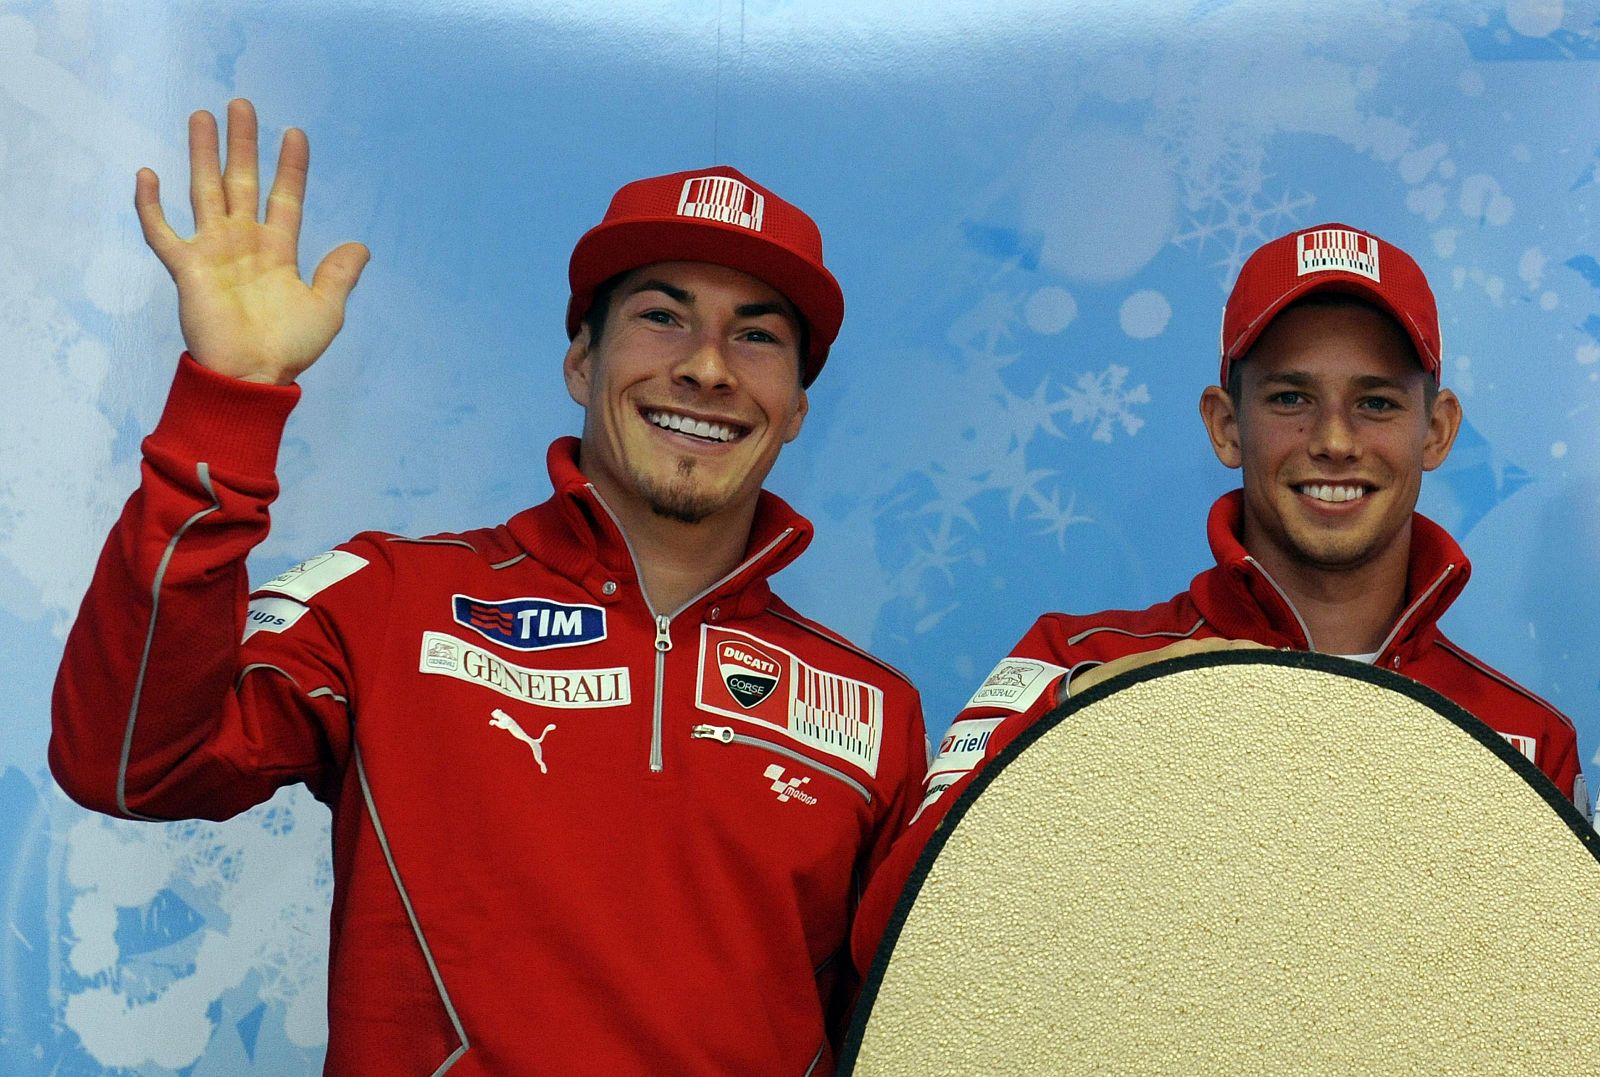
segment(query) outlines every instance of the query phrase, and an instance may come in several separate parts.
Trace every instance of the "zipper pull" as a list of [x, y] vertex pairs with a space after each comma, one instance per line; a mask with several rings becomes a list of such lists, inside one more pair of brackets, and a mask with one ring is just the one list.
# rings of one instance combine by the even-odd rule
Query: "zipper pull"
[[670, 622], [666, 616], [656, 615], [656, 631], [655, 648], [658, 652], [667, 652], [673, 647], [669, 632]]
[[712, 739], [724, 743], [730, 743], [734, 736], [734, 731], [731, 727], [701, 724], [693, 727], [691, 733], [692, 737], [698, 739]]

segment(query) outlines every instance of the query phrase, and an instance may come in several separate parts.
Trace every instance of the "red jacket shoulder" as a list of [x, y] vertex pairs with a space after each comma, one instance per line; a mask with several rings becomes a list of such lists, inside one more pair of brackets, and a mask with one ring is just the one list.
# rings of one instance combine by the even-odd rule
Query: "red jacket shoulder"
[[1127, 655], [1152, 650], [1185, 638], [1202, 638], [1213, 634], [1185, 591], [1164, 602], [1139, 610], [1112, 609], [1086, 614], [1049, 613], [1042, 616], [1024, 639], [1024, 644], [1045, 644], [1051, 657], [1060, 665], [1070, 667], [1081, 662], [1103, 662]]

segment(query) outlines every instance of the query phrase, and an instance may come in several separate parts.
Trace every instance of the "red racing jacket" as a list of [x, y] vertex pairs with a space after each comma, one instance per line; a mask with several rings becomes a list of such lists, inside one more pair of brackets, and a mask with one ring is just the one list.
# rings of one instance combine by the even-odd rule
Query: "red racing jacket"
[[368, 532], [249, 591], [244, 558], [267, 533], [278, 441], [299, 390], [242, 384], [184, 358], [160, 424], [144, 444], [143, 480], [112, 532], [69, 638], [55, 689], [49, 764], [62, 789], [84, 806], [129, 819], [227, 818], [300, 781], [332, 809], [334, 872], [326, 1071], [344, 1076], [832, 1072], [829, 1029], [838, 1030], [853, 988], [847, 945], [857, 887], [909, 820], [927, 758], [917, 693], [900, 675], [776, 599], [766, 580], [808, 545], [811, 527], [778, 498], [763, 492], [744, 564], [672, 614], [649, 608], [630, 549], [612, 514], [576, 467], [576, 438], [557, 441], [548, 454], [554, 496], [497, 527], [416, 540]]
[[[1276, 648], [1314, 650], [1304, 623], [1285, 593], [1241, 544], [1242, 491], [1220, 497], [1209, 513], [1207, 531], [1217, 565], [1196, 575], [1188, 591], [1141, 611], [1112, 610], [1084, 616], [1044, 614], [982, 684], [946, 732], [924, 783], [924, 797], [912, 824], [873, 879], [859, 911], [853, 937], [853, 957], [864, 974], [921, 851], [975, 773], [1065, 697], [1064, 686], [1078, 670], [1187, 639], [1249, 639]], [[1587, 794], [1582, 791], [1575, 729], [1557, 709], [1448, 640], [1436, 623], [1467, 583], [1471, 564], [1445, 530], [1419, 514], [1413, 517], [1406, 607], [1380, 648], [1375, 664], [1418, 681], [1449, 698], [1496, 730], [1588, 813]]]

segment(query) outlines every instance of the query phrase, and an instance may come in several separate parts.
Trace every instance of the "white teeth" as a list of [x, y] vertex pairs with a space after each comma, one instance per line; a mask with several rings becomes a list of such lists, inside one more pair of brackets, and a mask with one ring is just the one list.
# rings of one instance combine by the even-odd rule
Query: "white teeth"
[[723, 424], [706, 422], [667, 412], [652, 411], [644, 414], [648, 421], [662, 428], [721, 442], [727, 442], [734, 439], [736, 432], [733, 428]]
[[1297, 487], [1301, 492], [1319, 501], [1335, 503], [1340, 503], [1359, 499], [1366, 495], [1366, 488], [1361, 486], [1350, 486], [1323, 484], [1304, 484]]

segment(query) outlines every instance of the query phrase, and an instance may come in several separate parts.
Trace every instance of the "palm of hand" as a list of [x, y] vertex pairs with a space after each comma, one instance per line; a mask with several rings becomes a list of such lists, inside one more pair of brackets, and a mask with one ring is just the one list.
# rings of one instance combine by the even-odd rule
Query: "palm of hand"
[[264, 219], [259, 219], [256, 118], [249, 101], [235, 100], [229, 107], [227, 170], [220, 171], [216, 123], [208, 113], [198, 111], [190, 119], [191, 198], [196, 224], [195, 236], [185, 241], [169, 227], [160, 204], [158, 179], [148, 168], [139, 172], [135, 201], [147, 241], [178, 286], [180, 323], [189, 352], [198, 362], [220, 373], [246, 380], [287, 384], [317, 360], [343, 325], [345, 303], [369, 256], [362, 244], [346, 242], [321, 261], [309, 285], [300, 278], [297, 251], [309, 153], [305, 135], [294, 128], [286, 131]]
[[343, 303], [321, 294], [301, 280], [295, 258], [295, 240], [280, 229], [250, 220], [228, 217], [218, 226], [199, 233], [190, 241], [188, 258], [174, 273], [180, 296], [180, 325], [190, 352], [222, 373], [245, 378], [268, 372], [274, 381], [290, 381], [319, 358], [343, 324]]

